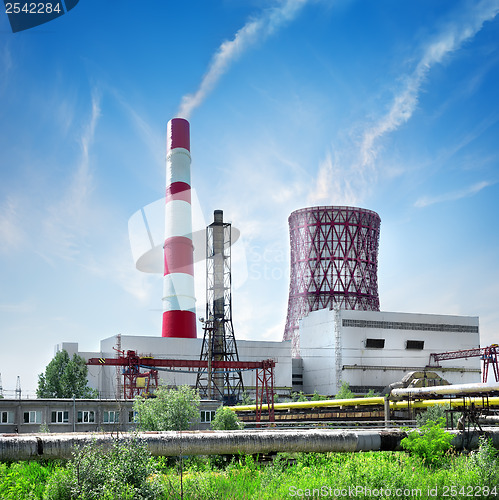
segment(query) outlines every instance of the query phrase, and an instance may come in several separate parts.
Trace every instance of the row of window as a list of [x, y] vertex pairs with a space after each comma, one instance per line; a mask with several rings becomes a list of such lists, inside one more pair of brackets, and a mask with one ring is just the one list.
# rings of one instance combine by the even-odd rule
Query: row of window
[[[375, 348], [380, 349], [385, 347], [385, 339], [380, 338], [376, 339], [371, 338], [367, 338], [365, 342], [365, 348]], [[424, 350], [424, 341], [416, 340], [407, 340], [406, 343], [405, 348], [409, 350]]]
[[470, 333], [478, 333], [478, 326], [468, 325], [435, 324], [425, 323], [392, 322], [386, 321], [356, 320], [352, 319], [342, 319], [342, 327], [351, 327], [368, 328], [385, 329], [406, 330], [429, 331], [453, 332]]
[[[56, 410], [51, 412], [50, 423], [57, 424], [69, 423], [69, 416], [70, 412], [66, 410]], [[42, 411], [25, 411], [23, 414], [23, 424], [42, 424]], [[91, 410], [77, 411], [77, 423], [96, 423], [96, 418], [95, 411]], [[105, 424], [115, 424], [120, 422], [120, 411], [111, 410], [109, 411], [104, 411], [102, 422]], [[0, 411], [0, 424], [14, 424], [14, 411]], [[210, 423], [213, 419], [215, 415], [216, 411], [200, 411], [200, 419], [201, 423]], [[135, 423], [135, 412], [129, 410], [128, 415], [128, 423]]]
[[[42, 411], [25, 411], [23, 414], [23, 423], [28, 424], [42, 424]], [[55, 411], [51, 411], [50, 423], [69, 423], [69, 411], [63, 410], [59, 410]], [[91, 411], [77, 411], [77, 423], [95, 423], [95, 411], [89, 410]], [[111, 423], [109, 424], [119, 423], [119, 411], [103, 411], [103, 424]], [[14, 411], [0, 411], [0, 424], [14, 424]], [[134, 413], [132, 410], [129, 414], [129, 423], [134, 422]]]

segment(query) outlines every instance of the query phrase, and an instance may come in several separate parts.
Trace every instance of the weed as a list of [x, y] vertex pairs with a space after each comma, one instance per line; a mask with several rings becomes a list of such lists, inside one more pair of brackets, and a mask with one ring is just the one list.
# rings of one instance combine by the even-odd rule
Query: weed
[[444, 430], [444, 419], [441, 418], [437, 421], [427, 421], [420, 429], [410, 432], [408, 436], [401, 441], [401, 446], [415, 455], [421, 458], [428, 464], [434, 466], [441, 465], [445, 454], [451, 447], [452, 435]]

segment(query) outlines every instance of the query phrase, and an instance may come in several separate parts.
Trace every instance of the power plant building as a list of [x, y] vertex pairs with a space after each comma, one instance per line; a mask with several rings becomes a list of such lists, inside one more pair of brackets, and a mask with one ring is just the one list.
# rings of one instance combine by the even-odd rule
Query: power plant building
[[[120, 344], [122, 351], [133, 350], [142, 355], [162, 359], [199, 360], [203, 339], [165, 338], [158, 336], [141, 336], [115, 335], [100, 341], [100, 352], [79, 352], [77, 343], [64, 342], [55, 347], [59, 350], [65, 349], [69, 355], [78, 354], [86, 359], [95, 358], [116, 358], [116, 346]], [[277, 362], [274, 371], [274, 390], [279, 394], [287, 394], [291, 390], [292, 368], [291, 343], [287, 341], [270, 342], [266, 341], [250, 341], [238, 340], [238, 346], [239, 356], [242, 361], [261, 361], [270, 358]], [[115, 398], [119, 390], [119, 379], [123, 374], [113, 366], [88, 366], [88, 373], [89, 386], [98, 390], [101, 398]], [[196, 386], [197, 370], [181, 369], [159, 371], [160, 385], [176, 386], [181, 385]], [[244, 385], [250, 393], [254, 392], [256, 375], [254, 370], [242, 371]]]
[[[343, 382], [347, 382], [353, 392], [363, 394], [372, 389], [381, 394], [391, 384], [401, 380], [408, 372], [421, 372], [428, 366], [431, 353], [471, 349], [479, 346], [479, 317], [348, 310], [336, 308], [311, 312], [299, 322], [301, 361], [296, 362], [295, 375], [302, 369], [303, 389], [304, 393], [336, 394]], [[441, 361], [441, 367], [426, 368], [452, 384], [480, 382], [480, 358], [475, 358]]]
[[[151, 233], [144, 210], [133, 217], [133, 227], [138, 228], [142, 217], [148, 231], [142, 231], [151, 246], [141, 245], [147, 251], [142, 255], [136, 252], [137, 268], [152, 273], [160, 251], [163, 255], [163, 326], [161, 336], [142, 336], [116, 335], [102, 340], [99, 353], [78, 353], [78, 343], [64, 343], [59, 346], [70, 354], [77, 353], [88, 359], [117, 357], [115, 348], [161, 359], [199, 360], [202, 352], [209, 352], [215, 362], [229, 351], [236, 354], [241, 362], [272, 359], [275, 363], [274, 392], [284, 395], [293, 390], [334, 396], [345, 381], [355, 393], [381, 392], [389, 385], [400, 380], [409, 372], [426, 370], [431, 353], [475, 348], [480, 346], [478, 317], [418, 314], [380, 311], [377, 268], [381, 218], [377, 213], [363, 208], [339, 206], [309, 207], [294, 211], [289, 217], [290, 243], [290, 283], [287, 315], [283, 340], [274, 342], [237, 340], [237, 349], [222, 347], [227, 327], [233, 336], [230, 300], [230, 275], [227, 271], [231, 243], [230, 232], [227, 242], [214, 238], [206, 259], [212, 259], [212, 273], [207, 273], [211, 298], [204, 324], [212, 327], [211, 348], [203, 350], [203, 338], [197, 338], [194, 289], [194, 251], [193, 239], [191, 215], [190, 154], [189, 122], [177, 117], [168, 123], [166, 178], [165, 231], [162, 236]], [[480, 381], [480, 358], [446, 360], [441, 368], [430, 368], [451, 384]], [[114, 366], [89, 366], [89, 384], [105, 398], [119, 397], [121, 372]], [[175, 368], [158, 372], [162, 384], [196, 386], [198, 369]], [[256, 384], [256, 371], [242, 371], [242, 386], [251, 393]], [[219, 218], [210, 227], [223, 226], [222, 212], [217, 210]], [[165, 241], [161, 249], [159, 241]]]

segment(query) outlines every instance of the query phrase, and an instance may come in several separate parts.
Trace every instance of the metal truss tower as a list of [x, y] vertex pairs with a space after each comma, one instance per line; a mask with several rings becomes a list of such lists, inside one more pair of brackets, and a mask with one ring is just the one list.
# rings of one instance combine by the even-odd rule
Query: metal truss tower
[[299, 320], [307, 315], [311, 311], [327, 308], [331, 309], [335, 306], [341, 309], [379, 311], [379, 303], [377, 279], [377, 260], [380, 225], [380, 218], [378, 214], [366, 209], [338, 206], [322, 206], [302, 209], [292, 212], [288, 220], [289, 224], [291, 253], [290, 262], [290, 287], [286, 325], [283, 340], [292, 340], [292, 352], [294, 357], [299, 357]]
[[198, 373], [196, 386], [202, 398], [214, 399], [222, 401], [227, 404], [235, 404], [240, 400], [240, 395], [244, 389], [241, 370], [217, 368], [212, 370], [212, 362], [233, 361], [239, 361], [237, 348], [232, 321], [231, 286], [231, 223], [223, 223], [223, 210], [215, 210], [213, 223], [206, 228], [206, 316], [204, 323], [204, 335], [200, 360], [209, 362], [207, 368], [201, 368]]

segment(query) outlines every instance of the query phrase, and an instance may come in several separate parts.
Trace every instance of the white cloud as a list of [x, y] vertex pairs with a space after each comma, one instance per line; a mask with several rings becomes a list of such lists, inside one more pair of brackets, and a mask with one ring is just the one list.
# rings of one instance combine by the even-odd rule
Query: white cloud
[[[95, 91], [92, 97], [90, 118], [80, 138], [81, 156], [79, 162], [68, 187], [60, 199], [47, 208], [47, 216], [43, 222], [44, 239], [49, 244], [48, 253], [69, 260], [74, 259], [79, 253], [80, 240], [88, 229], [90, 220], [96, 222], [96, 213], [92, 206], [91, 194], [93, 187], [93, 177], [90, 166], [90, 150], [94, 137], [96, 128], [100, 114], [100, 97]], [[44, 258], [50, 261], [50, 256], [45, 253]]]
[[247, 22], [236, 34], [232, 40], [223, 42], [214, 56], [206, 73], [203, 78], [197, 91], [193, 94], [184, 95], [177, 116], [189, 119], [194, 109], [200, 106], [207, 96], [215, 87], [220, 79], [228, 70], [231, 64], [239, 58], [244, 52], [257, 43], [263, 41], [271, 35], [285, 23], [294, 19], [302, 7], [306, 4], [308, 0], [284, 0], [280, 6], [267, 9], [260, 16]]
[[485, 188], [494, 184], [494, 183], [486, 181], [482, 181], [471, 186], [465, 189], [442, 194], [434, 197], [422, 197], [415, 202], [414, 206], [418, 208], [422, 208], [438, 203], [446, 202], [451, 201], [455, 201], [464, 198], [473, 196]]
[[0, 209], [0, 250], [4, 253], [20, 248], [25, 240], [26, 235], [22, 227], [22, 217], [20, 213], [21, 209], [19, 200], [14, 200], [12, 196], [9, 196], [2, 205]]
[[[417, 107], [420, 92], [429, 72], [433, 66], [442, 62], [450, 54], [458, 49], [468, 40], [475, 36], [481, 29], [484, 23], [495, 18], [499, 11], [499, 4], [497, 0], [485, 0], [477, 3], [469, 3], [464, 11], [455, 14], [455, 20], [442, 27], [439, 33], [426, 43], [421, 49], [421, 55], [413, 71], [401, 77], [402, 86], [394, 96], [387, 112], [371, 125], [364, 128], [359, 143], [359, 155], [350, 162], [341, 164], [342, 175], [347, 179], [342, 187], [341, 199], [352, 199], [352, 193], [356, 193], [355, 198], [360, 199], [364, 197], [376, 178], [376, 161], [380, 150], [382, 137], [396, 130], [409, 121]], [[325, 191], [337, 191], [336, 177], [333, 173], [334, 169], [329, 152], [319, 168], [316, 190], [309, 196], [312, 200], [325, 198]]]

